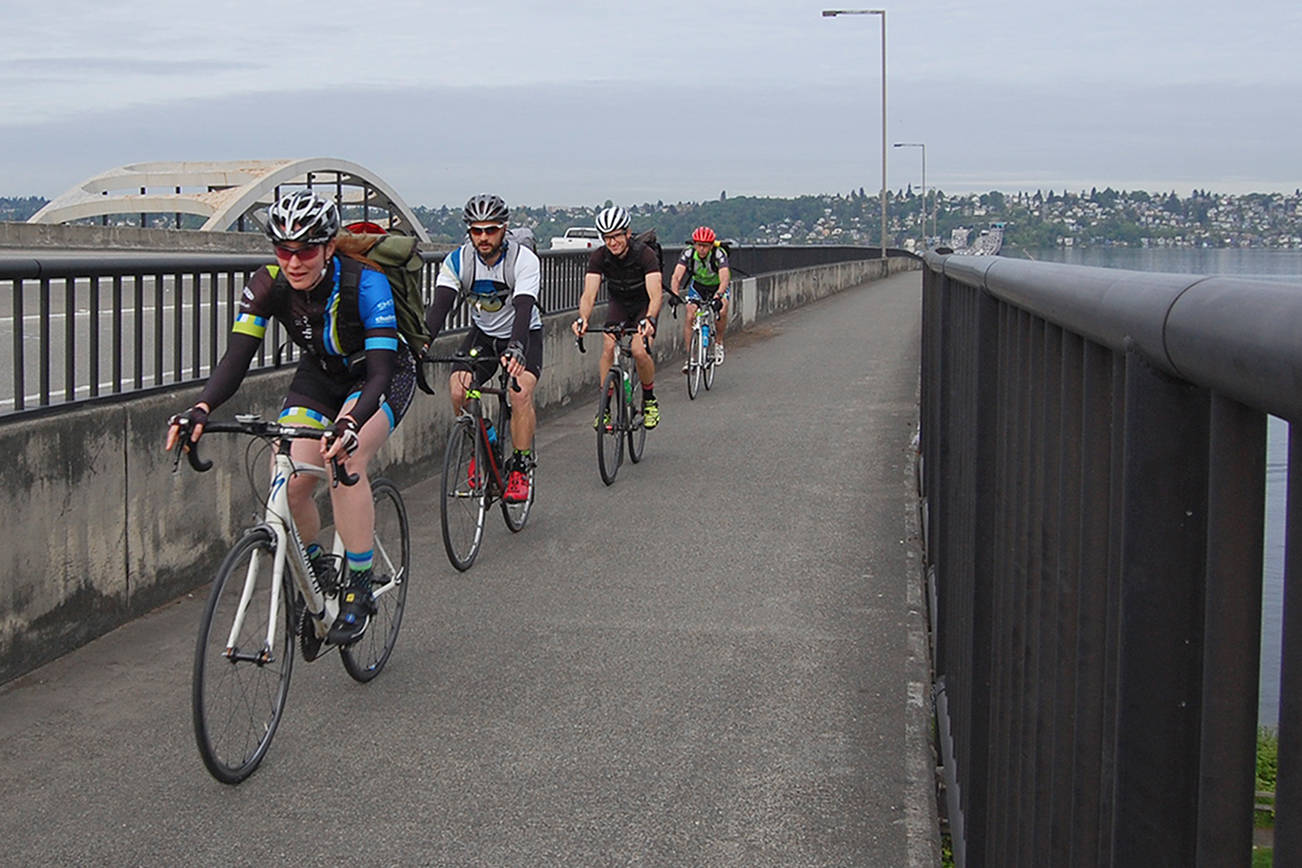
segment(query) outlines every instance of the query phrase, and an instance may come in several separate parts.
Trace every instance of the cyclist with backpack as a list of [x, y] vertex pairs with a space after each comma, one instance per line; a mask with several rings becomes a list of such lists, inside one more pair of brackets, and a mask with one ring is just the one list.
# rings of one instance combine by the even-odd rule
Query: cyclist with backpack
[[[294, 462], [319, 466], [335, 458], [360, 479], [354, 486], [334, 485], [330, 491], [335, 522], [346, 551], [340, 610], [327, 638], [332, 644], [349, 644], [359, 640], [376, 609], [370, 592], [375, 512], [366, 466], [405, 414], [415, 389], [415, 361], [411, 352], [401, 351], [392, 291], [385, 275], [342, 253], [351, 236], [340, 236], [340, 216], [335, 203], [305, 189], [282, 197], [268, 209], [266, 233], [275, 247], [276, 264], [259, 268], [245, 286], [225, 354], [213, 371], [195, 405], [168, 421], [167, 446], [169, 452], [183, 435], [196, 444], [211, 413], [236, 393], [264, 336], [270, 319], [276, 319], [303, 353], [279, 416], [280, 423], [318, 428], [329, 433], [319, 441], [294, 439], [290, 452]], [[331, 556], [314, 541], [322, 526], [313, 496], [316, 478], [300, 473], [288, 481], [289, 504], [316, 574], [329, 570]]]
[[[613, 206], [604, 209], [596, 216], [595, 225], [605, 243], [590, 254], [577, 318], [572, 325], [573, 334], [581, 337], [585, 332], [604, 278], [609, 298], [606, 317], [606, 325], [622, 323], [631, 326], [635, 323], [638, 332], [648, 344], [654, 339], [657, 319], [663, 300], [661, 266], [658, 252], [650, 244], [630, 235], [630, 216], [623, 207]], [[631, 348], [643, 390], [643, 424], [648, 429], [656, 428], [660, 420], [660, 413], [654, 393], [654, 360], [642, 340], [635, 340]], [[604, 382], [614, 360], [616, 337], [606, 332], [600, 362], [600, 382]], [[594, 420], [594, 428], [601, 421]]]
[[[716, 355], [715, 364], [723, 363], [724, 351], [721, 335], [726, 331], [729, 305], [728, 289], [731, 273], [726, 250], [718, 243], [715, 232], [709, 226], [699, 226], [693, 232], [691, 245], [683, 250], [675, 267], [671, 280], [671, 292], [680, 296], [680, 288], [688, 274], [688, 291], [685, 298], [687, 313], [684, 323], [684, 346], [690, 346], [691, 327], [699, 304], [719, 300], [714, 348]], [[689, 363], [685, 361], [682, 370], [684, 374], [689, 373]]]
[[536, 418], [532, 396], [541, 373], [543, 352], [542, 325], [538, 302], [541, 269], [539, 258], [522, 235], [515, 237], [506, 229], [510, 210], [499, 196], [487, 194], [472, 195], [463, 209], [463, 219], [467, 227], [468, 241], [443, 259], [436, 282], [434, 299], [425, 318], [432, 339], [440, 332], [450, 311], [463, 297], [473, 300], [472, 327], [457, 352], [468, 355], [473, 348], [480, 350], [480, 361], [455, 363], [448, 385], [454, 411], [460, 414], [467, 390], [492, 376], [500, 362], [515, 379], [520, 391], [511, 391], [511, 438], [516, 447], [506, 466], [509, 472], [503, 500], [519, 504], [529, 499], [529, 471]]

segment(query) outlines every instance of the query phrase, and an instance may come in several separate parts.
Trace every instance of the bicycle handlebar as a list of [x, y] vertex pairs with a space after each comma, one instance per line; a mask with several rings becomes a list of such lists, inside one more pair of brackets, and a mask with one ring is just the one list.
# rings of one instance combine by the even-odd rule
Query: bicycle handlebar
[[[628, 326], [624, 323], [610, 323], [599, 328], [589, 327], [585, 332], [605, 333], [614, 335], [617, 340], [627, 335], [638, 334], [638, 326]], [[575, 339], [580, 353], [586, 353], [582, 335], [577, 335]], [[649, 344], [643, 335], [644, 348], [649, 351]]]
[[[331, 431], [311, 427], [290, 425], [264, 420], [255, 415], [230, 421], [209, 421], [204, 428], [204, 433], [236, 433], [265, 438], [294, 439], [312, 439], [319, 440], [329, 435]], [[191, 425], [187, 422], [180, 425], [177, 443], [174, 448], [173, 473], [178, 469], [181, 456], [184, 453], [191, 467], [198, 472], [207, 472], [213, 465], [213, 461], [201, 459], [198, 453], [198, 443], [190, 441]], [[331, 458], [330, 462], [336, 484], [351, 486], [359, 481], [360, 475], [349, 473], [338, 458]]]
[[[469, 363], [476, 364], [487, 360], [486, 357], [473, 356], [465, 353], [456, 353], [451, 356], [439, 357], [426, 355], [421, 357], [420, 364], [451, 363]], [[515, 376], [511, 376], [509, 385], [512, 391], [517, 392], [522, 391]], [[505, 375], [505, 368], [500, 373]], [[489, 389], [490, 394], [496, 393]], [[496, 361], [500, 363], [500, 356]]]

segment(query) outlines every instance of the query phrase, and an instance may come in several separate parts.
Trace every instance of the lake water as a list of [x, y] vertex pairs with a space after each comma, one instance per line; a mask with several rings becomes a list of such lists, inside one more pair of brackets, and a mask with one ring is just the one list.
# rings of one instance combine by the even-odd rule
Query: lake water
[[[1206, 249], [1146, 249], [1104, 248], [1037, 250], [1008, 249], [1007, 244], [1001, 255], [1045, 261], [1140, 271], [1216, 275], [1297, 283], [1302, 292], [1302, 250]], [[1288, 424], [1275, 417], [1268, 419], [1266, 506], [1266, 526], [1263, 573], [1262, 660], [1259, 709], [1259, 722], [1266, 726], [1277, 726], [1278, 714], [1283, 592], [1284, 530], [1286, 496]]]

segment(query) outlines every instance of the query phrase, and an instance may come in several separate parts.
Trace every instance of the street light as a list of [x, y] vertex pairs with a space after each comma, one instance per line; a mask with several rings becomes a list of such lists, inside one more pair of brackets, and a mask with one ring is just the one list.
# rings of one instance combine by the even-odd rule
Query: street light
[[[923, 200], [922, 219], [922, 227], [924, 238], [924, 251], [926, 247], [927, 200], [926, 179], [926, 159], [925, 152], [926, 148], [925, 143], [907, 142], [896, 143], [892, 146], [896, 148], [905, 147], [917, 147], [921, 148], [922, 158], [922, 196]], [[935, 234], [934, 229], [934, 219], [933, 222], [933, 235]]]
[[879, 15], [881, 19], [881, 80], [882, 96], [881, 100], [882, 122], [882, 164], [881, 201], [881, 240], [883, 261], [887, 255], [887, 138], [886, 107], [886, 9], [856, 9], [852, 10], [836, 9], [826, 9], [821, 12], [823, 17], [835, 17], [841, 15]]

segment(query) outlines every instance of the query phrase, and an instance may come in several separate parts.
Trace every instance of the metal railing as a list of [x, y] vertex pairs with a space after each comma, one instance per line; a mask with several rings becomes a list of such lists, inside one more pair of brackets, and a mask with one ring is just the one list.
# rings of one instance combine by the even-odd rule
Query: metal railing
[[[920, 487], [932, 623], [936, 705], [956, 862], [969, 866], [1109, 865], [1250, 865], [1252, 844], [1259, 665], [1267, 413], [1296, 423], [1302, 412], [1302, 286], [929, 254], [924, 274]], [[1291, 438], [1274, 864], [1302, 864], [1302, 607], [1297, 580], [1302, 541], [1302, 442]]]
[[[268, 256], [252, 254], [171, 254], [108, 252], [101, 254], [56, 254], [22, 257], [0, 256], [0, 342], [9, 328], [9, 369], [0, 368], [0, 418], [195, 382], [206, 377], [223, 352], [242, 287], [256, 269], [268, 262]], [[734, 254], [739, 272], [753, 274], [877, 256], [876, 249], [849, 247], [738, 248]], [[582, 290], [588, 252], [542, 251], [541, 306], [549, 313], [575, 309]], [[297, 361], [297, 351], [278, 324], [272, 324], [251, 369], [274, 367]], [[429, 302], [441, 255], [425, 253], [425, 301]], [[447, 327], [454, 331], [469, 327], [469, 307], [464, 304]], [[665, 278], [672, 270], [678, 247], [665, 246]]]

